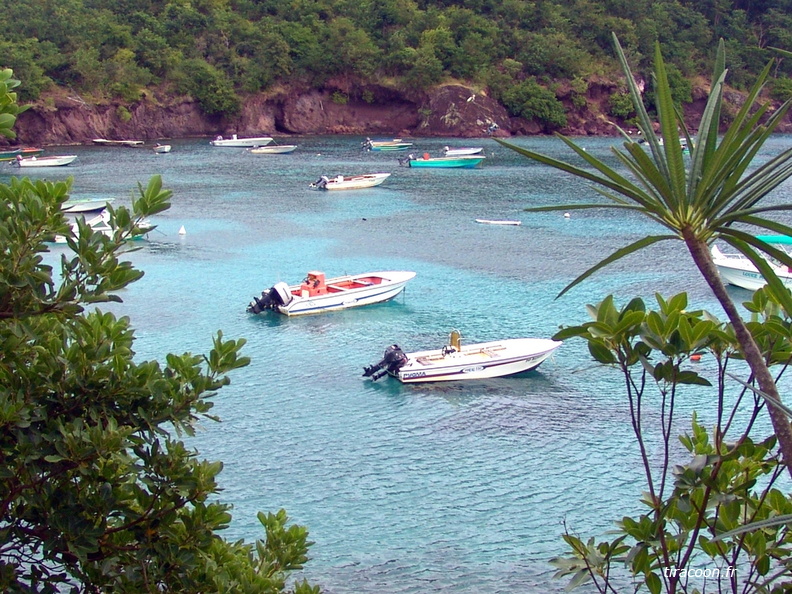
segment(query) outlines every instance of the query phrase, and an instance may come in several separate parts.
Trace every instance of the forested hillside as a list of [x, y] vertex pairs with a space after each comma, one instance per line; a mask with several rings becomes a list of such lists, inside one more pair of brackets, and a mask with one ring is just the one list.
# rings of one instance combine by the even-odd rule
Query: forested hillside
[[[207, 115], [238, 113], [244, 94], [264, 92], [285, 85], [320, 89], [329, 78], [343, 76], [404, 89], [425, 89], [452, 79], [485, 90], [513, 115], [531, 117], [526, 97], [553, 90], [553, 85], [563, 80], [582, 96], [591, 78], [616, 76], [610, 34], [616, 32], [638, 73], [647, 72], [654, 42], [661, 41], [679, 100], [685, 101], [697, 76], [710, 71], [715, 40], [725, 38], [731, 85], [740, 89], [775, 54], [769, 47], [792, 49], [792, 0], [436, 0], [28, 0], [12, 2], [3, 0], [1, 66], [11, 68], [22, 81], [20, 100], [35, 101], [53, 85], [69, 89], [89, 101], [103, 99], [138, 100], [145, 89], [193, 96]], [[777, 99], [790, 95], [792, 62], [778, 58], [772, 87]], [[552, 95], [540, 110], [545, 121], [553, 122]]]

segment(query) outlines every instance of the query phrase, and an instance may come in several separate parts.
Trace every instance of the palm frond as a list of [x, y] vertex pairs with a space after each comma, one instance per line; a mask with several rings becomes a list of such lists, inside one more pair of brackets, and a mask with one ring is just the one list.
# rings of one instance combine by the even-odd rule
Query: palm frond
[[580, 275], [570, 283], [558, 294], [556, 298], [563, 296], [568, 291], [581, 282], [599, 270], [612, 263], [622, 258], [657, 242], [672, 239], [680, 239], [675, 235], [664, 235], [662, 236], [653, 236], [645, 237], [625, 247], [618, 250], [594, 266], [590, 268]]
[[667, 198], [667, 205], [673, 210], [678, 210], [682, 201], [684, 200], [686, 184], [686, 172], [682, 152], [679, 145], [679, 135], [677, 113], [672, 98], [665, 65], [659, 43], [655, 42], [655, 90], [657, 111], [664, 143], [664, 155], [668, 177], [667, 182], [671, 188]]
[[663, 152], [654, 131], [653, 123], [643, 103], [641, 93], [637, 86], [633, 77], [627, 60], [617, 36], [612, 32], [612, 38], [617, 56], [627, 80], [627, 85], [637, 117], [637, 126], [648, 144], [654, 157], [656, 158]]
[[593, 167], [604, 175], [599, 175], [583, 168], [535, 152], [518, 146], [498, 138], [493, 139], [503, 146], [534, 160], [592, 182], [609, 188], [615, 192], [631, 198], [642, 195], [642, 190], [623, 176], [602, 162], [588, 154], [566, 138], [558, 136], [583, 157]]
[[[725, 228], [736, 222], [767, 228], [767, 224], [772, 222], [755, 215], [767, 212], [785, 212], [792, 211], [792, 204], [782, 204], [758, 208], [746, 209], [730, 215], [723, 216], [712, 220], [713, 228]], [[773, 222], [775, 224], [781, 224]]]
[[[689, 172], [687, 193], [693, 204], [700, 204], [701, 197], [697, 198], [697, 190], [703, 170], [708, 169], [707, 165], [712, 159], [717, 148], [718, 130], [723, 89], [725, 82], [726, 73], [724, 69], [718, 77], [713, 79], [713, 85], [701, 119], [698, 136], [694, 144], [691, 148], [691, 167]], [[721, 39], [720, 50], [723, 43]], [[706, 198], [706, 194], [700, 195]]]
[[[621, 209], [637, 211], [638, 210], [643, 210], [641, 207], [629, 204], [621, 204], [591, 203], [589, 204], [577, 204], [555, 205], [548, 205], [533, 207], [528, 207], [524, 208], [524, 211], [529, 212], [547, 212], [565, 210], [604, 209]], [[607, 197], [612, 197], [608, 195]]]

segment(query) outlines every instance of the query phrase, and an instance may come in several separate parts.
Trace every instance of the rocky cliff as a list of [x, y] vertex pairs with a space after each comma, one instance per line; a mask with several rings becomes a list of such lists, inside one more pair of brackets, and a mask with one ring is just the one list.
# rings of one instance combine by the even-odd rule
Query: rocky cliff
[[[325, 90], [283, 90], [245, 98], [241, 113], [232, 118], [209, 117], [204, 114], [197, 103], [188, 97], [173, 97], [163, 100], [148, 92], [133, 104], [107, 103], [91, 103], [76, 95], [61, 91], [52, 93], [32, 106], [19, 117], [16, 127], [19, 145], [54, 145], [90, 142], [93, 138], [153, 140], [166, 138], [197, 137], [237, 134], [241, 136], [307, 134], [339, 134], [372, 136], [481, 137], [493, 133], [499, 136], [542, 134], [550, 132], [539, 123], [510, 117], [503, 106], [486, 95], [462, 85], [444, 85], [427, 92], [404, 92], [381, 86], [356, 84], [342, 80], [326, 85]], [[615, 135], [617, 130], [607, 115], [606, 101], [616, 89], [606, 83], [590, 84], [585, 106], [575, 106], [562, 89], [556, 93], [567, 108], [568, 124], [561, 132], [567, 135]], [[700, 93], [698, 99], [686, 108], [694, 126], [706, 98], [705, 93]]]

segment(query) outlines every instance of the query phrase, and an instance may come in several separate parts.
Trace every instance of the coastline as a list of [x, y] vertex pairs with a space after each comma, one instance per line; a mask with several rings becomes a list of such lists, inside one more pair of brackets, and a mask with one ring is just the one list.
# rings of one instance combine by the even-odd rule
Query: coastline
[[[443, 85], [424, 92], [406, 92], [380, 86], [354, 86], [337, 82], [323, 90], [285, 89], [245, 97], [239, 114], [233, 117], [207, 116], [192, 97], [173, 97], [147, 90], [137, 102], [89, 101], [64, 89], [51, 91], [19, 115], [16, 126], [17, 140], [5, 143], [10, 146], [33, 145], [37, 146], [89, 144], [96, 138], [154, 141], [171, 138], [212, 137], [217, 135], [247, 137], [265, 134], [284, 137], [300, 135], [348, 135], [352, 136], [481, 138], [486, 137], [539, 136], [560, 133], [566, 136], [618, 136], [618, 128], [630, 128], [627, 121], [608, 115], [608, 99], [619, 90], [615, 83], [605, 82], [590, 83], [584, 102], [573, 102], [574, 94], [560, 87], [555, 92], [566, 110], [567, 126], [554, 128], [538, 121], [510, 116], [505, 107], [479, 90], [460, 84]], [[697, 88], [692, 102], [684, 105], [685, 120], [694, 131], [706, 101], [706, 90]], [[789, 119], [778, 128], [779, 133], [792, 132], [792, 123]], [[739, 102], [739, 96], [732, 94], [733, 102]]]

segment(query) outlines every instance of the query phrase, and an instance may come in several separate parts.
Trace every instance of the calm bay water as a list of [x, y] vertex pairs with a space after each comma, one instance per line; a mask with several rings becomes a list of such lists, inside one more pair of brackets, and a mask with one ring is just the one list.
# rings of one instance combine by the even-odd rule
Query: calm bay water
[[[587, 321], [585, 306], [613, 293], [621, 303], [637, 295], [689, 293], [692, 305], [721, 313], [680, 243], [667, 243], [620, 262], [556, 300], [557, 292], [589, 266], [640, 236], [660, 231], [641, 218], [605, 210], [534, 214], [522, 212], [525, 206], [600, 201], [590, 186], [520, 157], [489, 140], [416, 139], [416, 152], [440, 153], [444, 145], [487, 147], [484, 167], [474, 170], [427, 170], [399, 167], [396, 154], [361, 152], [359, 137], [304, 137], [293, 155], [256, 156], [239, 149], [210, 147], [207, 140], [175, 140], [171, 154], [155, 155], [151, 150], [98, 147], [52, 147], [47, 154], [78, 154], [72, 167], [26, 173], [34, 178], [73, 179], [73, 198], [115, 198], [115, 204], [129, 204], [137, 183], [157, 173], [174, 192], [172, 209], [154, 218], [158, 227], [130, 258], [145, 274], [112, 310], [132, 318], [138, 359], [161, 358], [168, 352], [208, 353], [217, 329], [230, 338], [246, 338], [251, 365], [232, 374], [232, 384], [217, 395], [214, 411], [223, 423], [204, 422], [192, 443], [206, 459], [224, 461], [221, 499], [234, 505], [234, 520], [225, 537], [251, 541], [264, 535], [255, 513], [285, 508], [294, 522], [307, 525], [314, 544], [304, 576], [330, 593], [562, 592], [565, 582], [553, 580], [549, 558], [566, 550], [560, 537], [565, 527], [584, 536], [600, 536], [625, 514], [639, 511], [641, 469], [618, 374], [593, 365], [582, 341], [570, 341], [536, 371], [516, 377], [465, 383], [402, 385], [390, 378], [373, 383], [360, 377], [364, 366], [379, 360], [385, 347], [395, 342], [408, 350], [440, 347], [454, 327], [470, 342], [525, 336], [550, 337], [560, 326]], [[290, 319], [274, 315], [251, 316], [244, 310], [252, 297], [280, 280], [295, 284], [312, 268], [333, 275], [396, 268], [418, 272], [404, 294], [391, 303], [330, 314]], [[317, 192], [307, 188], [318, 176], [392, 171], [380, 188], [348, 192]], [[559, 140], [533, 137], [515, 143], [567, 159], [572, 158]], [[591, 154], [607, 157], [614, 139], [579, 139]], [[787, 147], [792, 138], [780, 135], [769, 142], [759, 162]], [[476, 225], [475, 218], [521, 219], [521, 227]], [[709, 396], [702, 392], [685, 405], [705, 411]], [[771, 199], [792, 202], [788, 185]], [[735, 288], [738, 301], [750, 295]]]

